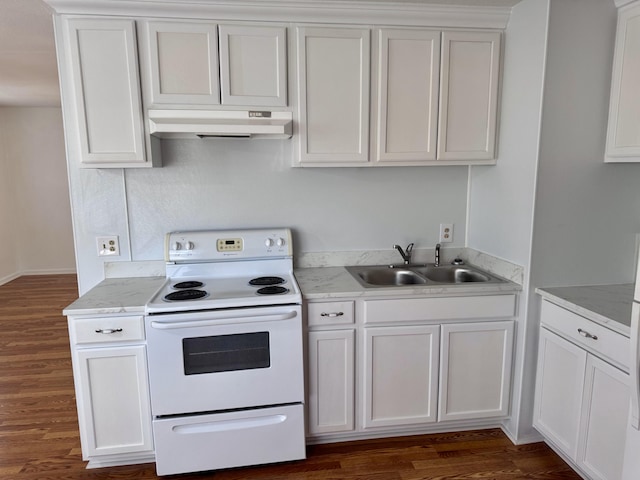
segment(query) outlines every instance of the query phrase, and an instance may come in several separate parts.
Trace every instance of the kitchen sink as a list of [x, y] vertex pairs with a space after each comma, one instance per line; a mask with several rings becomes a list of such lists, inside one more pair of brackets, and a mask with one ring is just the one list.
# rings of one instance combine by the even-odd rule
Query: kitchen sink
[[465, 265], [446, 265], [436, 266], [432, 264], [412, 266], [352, 266], [346, 267], [347, 271], [362, 285], [367, 288], [415, 285], [441, 284], [486, 283], [500, 283], [504, 280], [476, 268]]
[[490, 276], [470, 268], [451, 265], [452, 266], [428, 266], [420, 269], [419, 272], [431, 281], [439, 283], [455, 283], [478, 282], [487, 282], [491, 280]]
[[356, 273], [357, 277], [361, 279], [368, 284], [383, 286], [405, 285], [420, 284], [426, 284], [426, 279], [410, 270], [397, 268], [385, 267], [375, 267], [373, 268], [366, 268]]

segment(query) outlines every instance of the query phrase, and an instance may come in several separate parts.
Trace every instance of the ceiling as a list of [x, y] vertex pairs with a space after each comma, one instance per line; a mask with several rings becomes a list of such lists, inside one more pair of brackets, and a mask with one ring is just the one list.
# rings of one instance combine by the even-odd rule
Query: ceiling
[[[60, 106], [60, 100], [51, 9], [41, 0], [0, 0], [0, 106]], [[424, 3], [511, 6], [519, 0], [367, 0], [371, 1], [396, 1], [410, 3]]]

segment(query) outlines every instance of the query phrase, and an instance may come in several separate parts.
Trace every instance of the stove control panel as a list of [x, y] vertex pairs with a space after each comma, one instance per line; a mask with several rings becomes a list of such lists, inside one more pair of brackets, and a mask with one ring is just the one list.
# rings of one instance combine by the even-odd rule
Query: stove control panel
[[166, 234], [165, 245], [165, 261], [170, 262], [207, 262], [288, 257], [292, 257], [292, 237], [290, 229], [286, 228], [276, 229], [222, 230], [173, 232]]

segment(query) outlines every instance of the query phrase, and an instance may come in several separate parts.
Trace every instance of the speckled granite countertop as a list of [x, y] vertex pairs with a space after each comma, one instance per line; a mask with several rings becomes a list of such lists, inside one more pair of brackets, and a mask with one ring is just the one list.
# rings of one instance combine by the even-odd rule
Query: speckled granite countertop
[[294, 272], [304, 298], [309, 299], [324, 299], [354, 297], [394, 296], [411, 295], [487, 294], [509, 292], [517, 292], [521, 291], [521, 286], [512, 282], [484, 284], [480, 283], [468, 283], [451, 285], [435, 284], [366, 288], [359, 284], [344, 267], [297, 268]]
[[147, 301], [161, 288], [165, 281], [166, 277], [134, 277], [130, 278], [112, 278], [104, 280], [63, 310], [63, 314], [68, 315], [130, 313], [144, 313]]
[[631, 309], [634, 291], [634, 284], [617, 284], [615, 285], [578, 286], [543, 288], [536, 289], [536, 293], [553, 303], [628, 337], [630, 336]]

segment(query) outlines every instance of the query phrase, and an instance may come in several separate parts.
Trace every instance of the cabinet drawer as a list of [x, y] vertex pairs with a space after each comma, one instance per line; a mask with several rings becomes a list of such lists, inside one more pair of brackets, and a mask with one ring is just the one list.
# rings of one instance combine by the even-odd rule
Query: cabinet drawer
[[600, 356], [613, 362], [618, 366], [628, 371], [630, 352], [630, 346], [629, 339], [594, 322], [547, 301], [543, 299], [541, 309], [541, 325], [546, 327], [573, 342]]
[[107, 317], [76, 319], [74, 318], [69, 318], [69, 328], [71, 343], [76, 345], [80, 344], [117, 342], [130, 341], [139, 341], [145, 339], [144, 330], [144, 316], [117, 316], [115, 317]]
[[447, 297], [410, 299], [402, 300], [374, 300], [365, 302], [365, 323], [383, 323], [390, 322], [471, 319], [492, 319], [513, 317], [515, 312], [515, 295], [492, 295], [488, 296]]
[[337, 325], [342, 324], [354, 324], [354, 301], [346, 301], [344, 302], [332, 302], [310, 303], [307, 306], [308, 325], [312, 326]]

